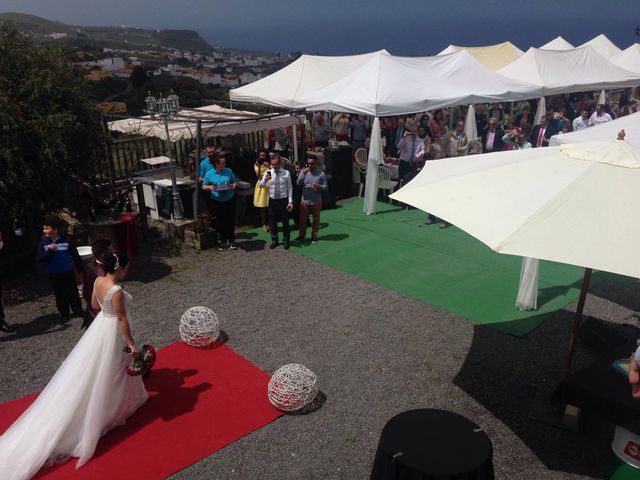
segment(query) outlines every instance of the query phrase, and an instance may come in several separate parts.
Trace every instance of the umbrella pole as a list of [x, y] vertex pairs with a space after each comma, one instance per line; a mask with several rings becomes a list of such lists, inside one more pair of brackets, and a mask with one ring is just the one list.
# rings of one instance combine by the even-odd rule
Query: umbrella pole
[[568, 350], [566, 354], [563, 375], [563, 379], [567, 377], [570, 372], [577, 339], [578, 332], [581, 320], [591, 276], [592, 270], [591, 268], [585, 268], [585, 271], [582, 283], [581, 290], [576, 311], [572, 325], [570, 342]]

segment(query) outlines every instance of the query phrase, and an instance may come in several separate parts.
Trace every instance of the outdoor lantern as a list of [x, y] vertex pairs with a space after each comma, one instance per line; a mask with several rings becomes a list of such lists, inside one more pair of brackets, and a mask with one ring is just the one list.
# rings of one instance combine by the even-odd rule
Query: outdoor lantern
[[179, 98], [171, 89], [171, 92], [169, 96], [168, 96], [166, 100], [168, 104], [169, 110], [172, 113], [176, 113], [178, 112], [180, 108], [179, 102]]
[[148, 95], [145, 99], [146, 109], [147, 113], [153, 114], [156, 110], [156, 107], [157, 101], [155, 97], [151, 95], [151, 93], [149, 90]]

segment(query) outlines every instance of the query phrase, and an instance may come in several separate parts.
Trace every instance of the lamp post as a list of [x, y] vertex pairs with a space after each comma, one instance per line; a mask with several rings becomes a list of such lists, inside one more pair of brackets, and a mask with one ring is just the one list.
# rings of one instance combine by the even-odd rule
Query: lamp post
[[163, 120], [165, 128], [166, 138], [166, 148], [170, 161], [170, 170], [172, 187], [173, 209], [173, 216], [175, 220], [180, 220], [184, 219], [184, 215], [183, 208], [176, 181], [175, 168], [175, 160], [172, 154], [172, 144], [170, 138], [168, 120], [180, 110], [179, 97], [171, 91], [170, 95], [165, 98], [161, 96], [157, 99], [152, 96], [150, 91], [145, 99], [146, 111], [153, 119], [159, 118]]

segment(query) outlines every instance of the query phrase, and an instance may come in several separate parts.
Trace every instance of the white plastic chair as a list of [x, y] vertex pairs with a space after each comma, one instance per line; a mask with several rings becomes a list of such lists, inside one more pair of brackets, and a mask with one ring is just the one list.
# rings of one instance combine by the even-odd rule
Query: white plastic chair
[[366, 172], [363, 171], [358, 164], [352, 162], [352, 172], [353, 184], [357, 184], [359, 187], [359, 192], [358, 196], [361, 197], [363, 193], [365, 185]]
[[366, 149], [364, 148], [358, 148], [355, 153], [355, 160], [358, 165], [362, 170], [366, 171], [368, 159], [368, 153]]
[[[383, 190], [383, 194], [387, 196], [394, 191], [399, 182], [391, 179], [391, 172], [386, 166], [378, 165], [378, 186], [380, 190]], [[385, 193], [387, 191], [390, 193]]]

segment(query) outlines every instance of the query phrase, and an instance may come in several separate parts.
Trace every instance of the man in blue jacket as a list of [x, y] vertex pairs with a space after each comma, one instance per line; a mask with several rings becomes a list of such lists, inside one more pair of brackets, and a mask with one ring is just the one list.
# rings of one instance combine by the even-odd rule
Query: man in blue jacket
[[74, 242], [69, 236], [60, 231], [60, 222], [56, 219], [46, 219], [43, 225], [43, 231], [44, 237], [38, 247], [37, 257], [50, 279], [56, 300], [56, 306], [63, 322], [70, 320], [70, 307], [74, 317], [82, 318], [84, 314], [79, 295], [75, 272], [82, 272], [82, 262]]

